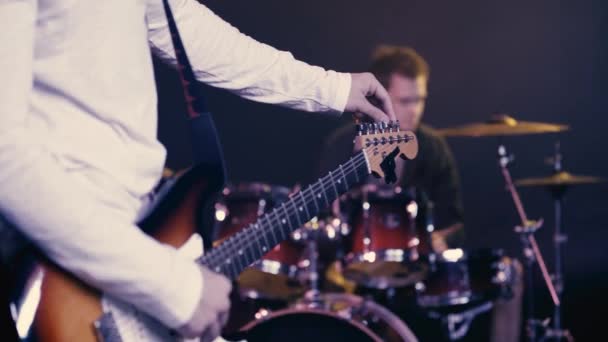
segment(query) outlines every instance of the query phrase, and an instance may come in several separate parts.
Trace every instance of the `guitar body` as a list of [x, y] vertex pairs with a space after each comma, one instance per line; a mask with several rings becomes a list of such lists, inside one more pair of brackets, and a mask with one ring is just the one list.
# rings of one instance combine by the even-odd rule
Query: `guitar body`
[[[101, 293], [85, 284], [38, 253], [33, 253], [22, 259], [19, 268], [26, 267], [26, 274], [22, 274], [16, 279], [22, 279], [21, 284], [12, 284], [20, 287], [13, 289], [12, 293], [17, 293], [12, 303], [24, 303], [27, 298], [35, 298], [39, 287], [40, 292], [38, 304], [28, 299], [29, 310], [20, 310], [15, 322], [22, 340], [33, 341], [68, 341], [91, 342], [99, 341], [94, 322], [102, 316]], [[223, 187], [223, 180], [213, 167], [198, 165], [179, 176], [166, 194], [157, 203], [154, 209], [138, 226], [161, 242], [177, 247], [181, 246], [196, 232], [203, 235], [207, 250], [212, 240], [212, 217], [207, 210], [212, 209], [215, 195]], [[32, 308], [36, 311], [31, 326], [26, 325], [28, 312]], [[28, 336], [24, 336], [27, 330]]]
[[[141, 229], [161, 242], [179, 248], [196, 232], [203, 237], [205, 253], [197, 262], [233, 280], [246, 268], [289, 236], [353, 186], [361, 183], [370, 173], [382, 178], [388, 183], [395, 180], [394, 157], [413, 159], [418, 151], [418, 143], [413, 132], [399, 130], [398, 124], [361, 132], [355, 139], [363, 149], [345, 163], [269, 212], [260, 216], [256, 222], [233, 235], [212, 250], [214, 218], [213, 212], [217, 194], [223, 186], [223, 170], [215, 165], [200, 164], [163, 185], [150, 213], [139, 225]], [[22, 340], [31, 341], [68, 341], [91, 342], [99, 340], [98, 336], [107, 341], [144, 341], [149, 342], [175, 340], [176, 336], [154, 319], [139, 312], [132, 306], [105, 295], [88, 286], [54, 264], [40, 253], [33, 253], [12, 265], [14, 273], [10, 302], [17, 329]], [[239, 334], [231, 336], [240, 338]]]

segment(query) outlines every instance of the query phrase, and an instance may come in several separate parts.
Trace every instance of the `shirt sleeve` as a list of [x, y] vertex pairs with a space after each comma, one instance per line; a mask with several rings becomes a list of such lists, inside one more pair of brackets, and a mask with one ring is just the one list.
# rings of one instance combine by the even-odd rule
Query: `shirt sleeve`
[[197, 265], [190, 259], [177, 253], [175, 249], [161, 244], [144, 234], [122, 210], [96, 198], [84, 182], [61, 164], [53, 153], [47, 149], [44, 143], [28, 132], [29, 97], [33, 87], [34, 43], [37, 7], [36, 1], [20, 0], [0, 1], [0, 21], [3, 25], [0, 31], [0, 72], [4, 85], [0, 93], [0, 213], [46, 253], [49, 258], [87, 283], [121, 299], [134, 304], [141, 310], [152, 315], [170, 327], [180, 326], [188, 320], [194, 311], [203, 285]]
[[[212, 86], [227, 89], [241, 96], [255, 101], [275, 104], [306, 111], [340, 113], [344, 111], [350, 90], [351, 84], [350, 74], [331, 71], [296, 60], [289, 52], [281, 51], [248, 37], [220, 18], [203, 5], [191, 0], [169, 0], [181, 38], [197, 79]], [[175, 64], [174, 52], [165, 14], [161, 1], [152, 1], [148, 4], [147, 19], [149, 31], [149, 41], [154, 53], [167, 62]]]

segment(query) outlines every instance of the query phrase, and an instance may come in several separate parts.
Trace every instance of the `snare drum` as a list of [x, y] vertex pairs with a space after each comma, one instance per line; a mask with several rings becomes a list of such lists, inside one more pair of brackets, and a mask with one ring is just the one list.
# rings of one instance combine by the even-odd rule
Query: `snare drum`
[[502, 250], [486, 249], [475, 251], [467, 255], [462, 249], [448, 249], [438, 256], [437, 260], [433, 262], [429, 268], [428, 278], [416, 285], [418, 303], [421, 307], [429, 309], [446, 308], [455, 308], [465, 305], [473, 305], [499, 298], [509, 297], [514, 280], [514, 267], [513, 260], [505, 256]]
[[309, 341], [321, 342], [326, 341], [371, 341], [404, 342], [417, 341], [415, 336], [405, 323], [387, 309], [373, 302], [354, 295], [335, 293], [327, 293], [321, 295], [318, 302], [312, 303], [301, 302], [289, 308], [276, 311], [262, 310], [258, 311], [256, 318], [242, 329], [244, 336], [238, 336], [250, 342], [259, 341], [271, 342], [278, 341], [288, 341], [292, 342]]
[[360, 285], [373, 288], [384, 288], [410, 285], [424, 278], [425, 269], [419, 261], [419, 255], [420, 235], [415, 220], [418, 210], [418, 206], [413, 196], [398, 187], [383, 187], [371, 184], [363, 187], [360, 193], [353, 197], [352, 213], [350, 213], [352, 230], [349, 248], [349, 253], [346, 257], [342, 271], [345, 277]]
[[[298, 266], [304, 247], [292, 241], [288, 240], [281, 243], [267, 253], [263, 257], [241, 273], [237, 282], [243, 295], [254, 298], [277, 299], [288, 299], [300, 295], [303, 291], [302, 286], [297, 282], [296, 277]], [[253, 223], [262, 215], [268, 212], [274, 207], [288, 199], [289, 192], [288, 188], [260, 183], [243, 183], [238, 185], [227, 187], [223, 190], [222, 195], [215, 205], [215, 230], [216, 238], [214, 244], [219, 244], [224, 240]]]

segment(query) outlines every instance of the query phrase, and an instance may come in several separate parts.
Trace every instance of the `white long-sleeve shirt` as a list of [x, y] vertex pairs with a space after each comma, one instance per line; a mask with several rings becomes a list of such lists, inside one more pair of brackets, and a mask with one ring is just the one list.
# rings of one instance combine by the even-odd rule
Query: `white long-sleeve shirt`
[[[173, 49], [161, 0], [115, 0], [93, 1], [63, 0], [0, 0], [0, 77], [2, 81], [0, 92], [0, 211], [56, 262], [90, 284], [131, 303], [173, 328], [184, 324], [193, 313], [204, 285], [195, 264], [188, 258], [144, 235], [135, 224], [144, 197], [160, 178], [166, 152], [157, 139], [157, 100], [150, 49], [166, 61], [174, 62]], [[173, 12], [188, 55], [199, 80], [257, 101], [279, 104], [304, 110], [337, 113], [343, 111], [350, 89], [350, 76], [305, 64], [294, 59], [289, 53], [281, 52], [241, 34], [202, 5], [190, 0], [170, 0]]]

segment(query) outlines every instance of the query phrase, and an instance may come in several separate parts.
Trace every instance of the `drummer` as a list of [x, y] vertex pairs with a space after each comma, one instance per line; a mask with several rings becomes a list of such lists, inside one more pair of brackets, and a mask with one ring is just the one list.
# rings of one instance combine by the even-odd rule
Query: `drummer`
[[[410, 47], [381, 45], [374, 51], [371, 65], [369, 69], [387, 89], [402, 130], [414, 131], [419, 141], [419, 152], [417, 158], [410, 161], [396, 160], [397, 184], [404, 188], [414, 188], [424, 195], [419, 198], [420, 212], [424, 213], [429, 204], [433, 204], [433, 216], [435, 230], [431, 234], [431, 242], [433, 250], [439, 253], [449, 248], [462, 248], [464, 243], [463, 207], [458, 169], [448, 144], [433, 128], [421, 122], [428, 93], [427, 87], [431, 70], [423, 57]], [[517, 275], [514, 291], [515, 298], [508, 302], [497, 302], [494, 307], [491, 337], [491, 341], [518, 341], [521, 327], [521, 300], [522, 294], [521, 275]], [[337, 162], [353, 154], [354, 123], [350, 122], [338, 128], [325, 142], [320, 160], [320, 171], [323, 175], [335, 167]], [[400, 303], [399, 313], [407, 313], [402, 317], [406, 322], [422, 340], [439, 340], [440, 336], [435, 335], [439, 329], [433, 329], [424, 318], [424, 313], [415, 306], [413, 298], [411, 303]], [[521, 270], [519, 263], [516, 269]]]
[[[427, 88], [430, 72], [429, 64], [413, 48], [393, 46], [381, 46], [376, 49], [369, 69], [387, 89], [392, 100], [396, 116], [402, 130], [415, 131], [419, 144], [419, 152], [417, 158], [407, 163], [400, 158], [396, 160], [397, 183], [403, 187], [414, 187], [423, 192], [421, 208], [426, 208], [429, 200], [434, 203], [434, 225], [437, 229], [431, 234], [433, 249], [439, 252], [449, 248], [461, 248], [464, 241], [463, 218], [463, 209], [458, 171], [451, 151], [446, 141], [429, 126], [421, 122], [428, 93]], [[353, 154], [354, 123], [348, 123], [337, 129], [326, 141], [322, 154], [320, 167], [321, 174], [325, 174], [336, 166], [336, 162]]]

